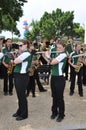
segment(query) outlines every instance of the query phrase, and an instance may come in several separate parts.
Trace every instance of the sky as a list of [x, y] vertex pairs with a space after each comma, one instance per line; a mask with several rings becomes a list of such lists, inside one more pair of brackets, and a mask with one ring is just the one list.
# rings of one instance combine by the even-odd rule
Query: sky
[[[21, 38], [23, 38], [23, 33], [24, 31], [23, 26], [24, 28], [23, 23], [24, 22], [22, 21], [27, 20], [27, 21], [30, 26], [31, 21], [34, 20], [40, 20], [40, 19], [43, 15], [46, 10], [48, 13], [52, 13], [52, 11], [57, 9], [58, 8], [65, 12], [68, 11], [74, 11], [74, 22], [79, 23], [83, 26], [84, 26], [86, 19], [86, 0], [28, 0], [28, 3], [25, 3], [23, 9], [24, 13], [23, 11], [23, 16], [18, 23], [17, 26], [20, 31], [21, 35]], [[3, 32], [2, 35], [5, 35], [6, 38], [9, 37], [11, 38], [11, 34], [8, 32]]]

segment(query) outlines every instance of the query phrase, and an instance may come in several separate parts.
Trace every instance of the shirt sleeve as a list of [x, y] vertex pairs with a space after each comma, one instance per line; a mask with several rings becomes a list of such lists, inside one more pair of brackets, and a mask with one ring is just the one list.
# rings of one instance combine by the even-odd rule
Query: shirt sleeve
[[4, 55], [1, 51], [0, 53], [0, 58], [1, 60]]
[[18, 56], [18, 58], [22, 61], [24, 61], [28, 56], [29, 58], [30, 54], [29, 52], [25, 52]]
[[64, 53], [62, 55], [61, 53], [58, 57], [57, 55], [56, 59], [59, 63], [60, 62], [66, 57], [67, 57], [65, 53]]

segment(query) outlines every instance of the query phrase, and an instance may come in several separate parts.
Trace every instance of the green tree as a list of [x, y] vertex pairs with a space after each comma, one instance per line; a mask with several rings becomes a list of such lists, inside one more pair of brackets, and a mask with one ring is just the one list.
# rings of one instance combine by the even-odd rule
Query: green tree
[[50, 39], [54, 37], [55, 35], [55, 25], [53, 20], [51, 14], [50, 14], [46, 12], [45, 12], [41, 19], [40, 19], [39, 23], [40, 27], [40, 31], [42, 34], [42, 38], [45, 39]]
[[84, 36], [84, 31], [85, 31], [83, 27], [82, 26], [81, 27], [79, 23], [74, 23], [73, 28], [74, 29], [73, 32], [73, 36], [77, 38], [81, 38], [83, 42]]
[[41, 17], [39, 21], [35, 21], [33, 20], [31, 24], [32, 29], [28, 34], [29, 37], [27, 37], [33, 40], [35, 40], [40, 33], [42, 34], [42, 39], [46, 39], [48, 40], [53, 39], [58, 35], [60, 35], [64, 37], [66, 36], [69, 37], [69, 36], [76, 37], [82, 37], [83, 39], [84, 35], [84, 30], [80, 25], [79, 23], [75, 23], [73, 22], [74, 18], [74, 11], [70, 11], [72, 12], [68, 11], [64, 12], [60, 9], [57, 8], [54, 12], [53, 10], [52, 13], [45, 12], [43, 16]]
[[32, 20], [32, 23], [30, 25], [32, 28], [32, 30], [28, 32], [27, 33], [27, 39], [33, 40], [37, 40], [37, 36], [39, 35], [40, 29], [39, 22], [37, 21]]
[[0, 31], [5, 30], [12, 31], [12, 33], [15, 32], [15, 34], [18, 34], [19, 32], [16, 26], [18, 24], [15, 22], [19, 21], [19, 19], [23, 14], [22, 6], [24, 6], [24, 3], [28, 1], [26, 0], [0, 0]]
[[49, 40], [53, 38], [55, 38], [56, 35], [72, 35], [73, 27], [73, 22], [74, 16], [73, 12], [74, 14], [73, 10], [72, 12], [68, 11], [66, 12], [62, 12], [60, 8], [59, 10], [57, 7], [56, 11], [52, 11], [52, 13], [45, 12], [43, 16], [41, 17], [40, 21], [36, 22], [38, 21], [35, 22], [34, 20], [34, 25], [32, 21], [32, 30], [34, 37], [34, 38], [38, 36], [37, 35], [41, 32], [42, 34], [42, 38], [45, 38]]

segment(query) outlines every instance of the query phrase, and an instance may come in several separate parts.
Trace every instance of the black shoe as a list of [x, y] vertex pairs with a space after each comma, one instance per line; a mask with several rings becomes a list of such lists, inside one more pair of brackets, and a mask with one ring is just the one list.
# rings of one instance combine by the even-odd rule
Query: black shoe
[[44, 89], [42, 90], [39, 91], [41, 92], [46, 92], [48, 90]]
[[64, 116], [57, 116], [59, 117], [55, 120], [58, 122], [61, 122], [64, 118]]
[[34, 93], [32, 96], [32, 97], [36, 97]]
[[30, 96], [28, 95], [30, 94], [26, 94], [26, 97]]
[[7, 96], [8, 94], [8, 92], [4, 92], [4, 95]]
[[9, 92], [9, 95], [12, 96], [14, 94], [11, 92]]
[[68, 77], [65, 77], [65, 80], [68, 80]]
[[69, 95], [72, 96], [73, 96], [74, 92], [72, 92], [70, 91]]
[[20, 116], [16, 113], [15, 113], [11, 116], [16, 117]]
[[26, 119], [28, 117], [23, 117], [19, 116], [17, 117], [16, 118], [17, 122], [18, 121]]
[[80, 97], [84, 97], [83, 96], [82, 92], [80, 95], [79, 93]]
[[52, 119], [55, 119], [57, 116], [57, 114], [53, 114], [49, 117]]
[[69, 79], [69, 82], [71, 82], [71, 79]]

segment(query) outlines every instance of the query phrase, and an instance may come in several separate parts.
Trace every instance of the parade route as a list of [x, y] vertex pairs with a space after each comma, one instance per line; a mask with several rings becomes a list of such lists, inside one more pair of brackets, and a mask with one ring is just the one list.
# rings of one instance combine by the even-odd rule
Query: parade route
[[56, 119], [52, 120], [50, 119], [51, 111], [51, 107], [52, 99], [51, 95], [50, 86], [43, 83], [45, 88], [47, 89], [47, 92], [39, 92], [37, 85], [36, 88], [36, 96], [34, 99], [30, 93], [30, 96], [27, 98], [28, 102], [28, 112], [29, 114], [27, 119], [20, 121], [16, 121], [14, 117], [12, 117], [12, 114], [16, 112], [17, 106], [17, 99], [15, 90], [14, 88], [14, 92], [13, 96], [8, 95], [6, 96], [3, 95], [3, 88], [2, 84], [3, 80], [0, 79], [0, 130], [86, 130], [86, 86], [83, 86], [83, 92], [84, 96], [82, 97], [81, 98], [78, 94], [78, 88], [76, 83], [76, 85], [75, 92], [73, 96], [69, 96], [69, 90], [70, 82], [68, 81], [66, 81], [66, 85], [64, 97], [65, 101], [65, 115], [66, 115], [63, 121], [59, 123], [60, 122], [56, 122]]

